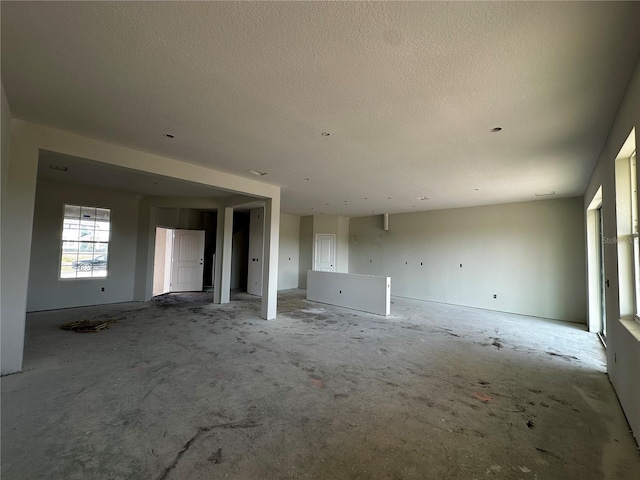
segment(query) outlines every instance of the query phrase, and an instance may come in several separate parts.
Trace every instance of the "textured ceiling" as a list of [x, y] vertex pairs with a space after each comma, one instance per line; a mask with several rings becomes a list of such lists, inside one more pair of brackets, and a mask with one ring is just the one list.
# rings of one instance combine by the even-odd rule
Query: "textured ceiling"
[[146, 196], [156, 196], [199, 197], [206, 198], [231, 196], [234, 194], [209, 186], [125, 168], [79, 158], [54, 152], [40, 150], [37, 175], [39, 180], [70, 183], [78, 183], [88, 186], [99, 187]]
[[[359, 215], [533, 200], [536, 193], [556, 192], [556, 196], [582, 195], [640, 52], [640, 3], [588, 2], [417, 2], [413, 3], [259, 2], [1, 2], [2, 27], [2, 80], [14, 117], [245, 176], [251, 168], [269, 173], [261, 180], [282, 186], [282, 211], [295, 214], [332, 213]], [[498, 133], [489, 132], [496, 125], [504, 129]]]

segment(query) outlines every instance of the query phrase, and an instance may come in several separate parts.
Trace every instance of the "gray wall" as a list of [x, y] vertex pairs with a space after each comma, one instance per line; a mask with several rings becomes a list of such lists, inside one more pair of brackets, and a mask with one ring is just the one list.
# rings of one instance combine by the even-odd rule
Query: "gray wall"
[[[635, 329], [640, 338], [640, 328], [631, 315], [628, 319], [632, 321], [626, 324], [620, 321], [622, 316], [619, 302], [620, 294], [618, 271], [618, 243], [608, 241], [604, 250], [604, 264], [606, 277], [610, 283], [606, 291], [607, 339], [607, 367], [608, 373], [636, 439], [640, 439], [640, 380], [639, 373], [640, 357], [640, 342], [627, 325]], [[583, 214], [599, 187], [602, 186], [602, 208], [604, 236], [610, 239], [617, 238], [616, 224], [615, 161], [617, 155], [632, 129], [636, 127], [636, 148], [640, 143], [640, 61], [636, 66], [635, 72], [616, 115], [616, 118], [601, 152], [584, 197]]]
[[313, 234], [311, 242], [312, 256], [312, 264], [313, 266], [315, 251], [315, 236], [318, 234], [332, 234], [336, 235], [336, 272], [343, 273], [349, 273], [349, 217], [337, 215], [313, 215]]
[[299, 279], [300, 236], [300, 228], [301, 218], [297, 216], [281, 214], [280, 219], [279, 265], [278, 270], [278, 290], [297, 288]]
[[1, 127], [0, 134], [1, 154], [0, 158], [1, 176], [1, 201], [0, 205], [4, 205], [4, 200], [8, 175], [9, 151], [10, 147], [11, 127], [11, 114], [3, 86], [0, 83], [1, 97], [1, 107], [0, 111], [1, 117]]
[[[81, 186], [76, 184], [54, 183], [40, 181], [37, 183], [27, 301], [27, 311], [33, 311], [129, 301], [133, 300], [136, 252], [136, 242], [138, 215], [138, 199], [135, 195]], [[63, 207], [64, 203], [110, 208], [112, 221], [111, 240], [109, 254], [109, 278], [60, 280], [58, 276], [59, 272], [61, 227], [63, 215]]]
[[[11, 141], [1, 220], [2, 263], [0, 301], [2, 374], [18, 372], [22, 367], [27, 297], [39, 151], [45, 150], [113, 165], [204, 184], [241, 194], [264, 198], [270, 209], [269, 237], [273, 246], [268, 253], [274, 260], [278, 257], [277, 245], [280, 199], [280, 187], [190, 164], [174, 159], [151, 154], [68, 132], [12, 119], [11, 126]], [[160, 199], [140, 200], [138, 233], [134, 300], [144, 300], [152, 298], [155, 224], [151, 222], [152, 218], [151, 206], [175, 206]], [[269, 280], [261, 307], [261, 316], [271, 319], [276, 315], [277, 265], [271, 265], [266, 275]], [[220, 207], [220, 201], [210, 198], [190, 200], [181, 206], [214, 210]], [[218, 300], [227, 300], [218, 295]]]
[[384, 232], [380, 215], [350, 219], [349, 273], [391, 276], [392, 295], [583, 323], [586, 323], [584, 222], [581, 197], [491, 206], [390, 215], [390, 231]]
[[300, 250], [299, 261], [299, 269], [298, 284], [299, 288], [306, 289], [307, 287], [307, 271], [312, 269], [313, 253], [313, 216], [305, 216], [300, 218], [299, 252]]
[[[12, 373], [20, 369], [22, 364], [22, 347], [24, 335], [24, 308], [26, 304], [26, 295], [15, 295], [14, 287], [19, 289], [26, 286], [26, 280], [20, 275], [20, 271], [9, 273], [14, 268], [8, 267], [7, 260], [14, 260], [21, 252], [14, 252], [9, 256], [5, 238], [9, 224], [8, 219], [11, 212], [7, 204], [7, 189], [8, 185], [12, 119], [10, 110], [3, 86], [0, 82], [1, 99], [0, 160], [0, 220], [1, 224], [0, 245], [1, 284], [0, 295], [0, 325], [1, 357], [0, 362], [2, 374]], [[23, 240], [23, 252], [26, 251]], [[8, 228], [12, 230], [13, 226]]]

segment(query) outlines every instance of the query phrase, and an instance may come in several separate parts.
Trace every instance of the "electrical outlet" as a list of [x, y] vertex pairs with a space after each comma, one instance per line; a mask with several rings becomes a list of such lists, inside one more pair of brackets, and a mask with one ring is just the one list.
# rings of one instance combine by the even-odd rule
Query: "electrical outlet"
[[101, 291], [104, 292], [105, 291], [105, 287], [101, 287]]
[[494, 294], [493, 297], [495, 299], [497, 299], [497, 294]]

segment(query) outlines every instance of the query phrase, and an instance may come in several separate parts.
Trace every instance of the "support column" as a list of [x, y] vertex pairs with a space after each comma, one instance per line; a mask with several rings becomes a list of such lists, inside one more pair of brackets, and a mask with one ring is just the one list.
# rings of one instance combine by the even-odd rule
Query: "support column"
[[233, 208], [227, 207], [218, 208], [217, 219], [216, 254], [214, 288], [214, 303], [224, 304], [229, 303], [230, 299], [231, 270], [232, 252], [233, 220]]
[[18, 372], [22, 369], [30, 256], [38, 161], [39, 152], [36, 144], [18, 121], [12, 124], [12, 132], [5, 192], [2, 205], [1, 226], [1, 284], [0, 307], [1, 361], [2, 375]]
[[279, 242], [280, 212], [280, 194], [270, 199], [265, 199], [264, 218], [264, 253], [262, 294], [261, 313], [261, 317], [268, 320], [276, 318], [277, 310], [278, 268]]
[[153, 295], [152, 289], [153, 285], [153, 270], [155, 246], [155, 224], [156, 208], [150, 206], [149, 202], [145, 197], [139, 201], [138, 212], [137, 247], [135, 276], [134, 287], [134, 301], [147, 301], [151, 299]]

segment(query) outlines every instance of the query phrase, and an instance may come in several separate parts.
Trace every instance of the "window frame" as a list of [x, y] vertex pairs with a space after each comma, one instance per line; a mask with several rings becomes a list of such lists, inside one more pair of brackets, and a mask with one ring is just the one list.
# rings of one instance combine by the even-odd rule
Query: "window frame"
[[[110, 264], [111, 238], [113, 222], [112, 208], [90, 205], [82, 205], [75, 203], [63, 203], [62, 208], [62, 216], [60, 224], [60, 241], [58, 249], [59, 253], [58, 267], [58, 281], [95, 280], [104, 280], [109, 278]], [[71, 252], [65, 252], [65, 242], [71, 242], [75, 240], [65, 239], [65, 224], [66, 220], [72, 218], [68, 216], [67, 207], [77, 207], [82, 213], [82, 209], [105, 210], [108, 212], [108, 238], [105, 240], [95, 240], [95, 224], [98, 221], [94, 215], [93, 240], [82, 240], [78, 239], [77, 243], [88, 243], [94, 245], [91, 255], [91, 260], [101, 256], [106, 256], [106, 262], [104, 268], [98, 271], [104, 271], [104, 275], [94, 275], [97, 269], [91, 268], [88, 275], [78, 276], [79, 270], [74, 269], [74, 276], [63, 276], [63, 257]], [[96, 253], [95, 248], [96, 244], [106, 244], [105, 251]], [[77, 255], [81, 253], [78, 246], [78, 250], [72, 254], [76, 254], [76, 260], [78, 260]], [[82, 214], [81, 212], [77, 220], [82, 221]]]
[[640, 324], [640, 238], [638, 194], [637, 161], [637, 152], [635, 149], [629, 157], [630, 178], [631, 214], [631, 230], [633, 274], [634, 290], [634, 318], [636, 322]]

